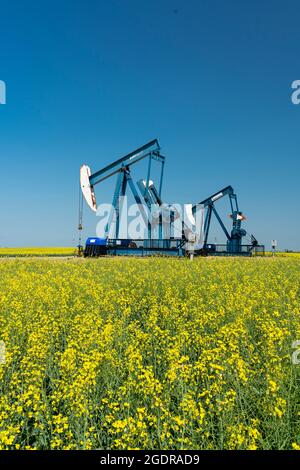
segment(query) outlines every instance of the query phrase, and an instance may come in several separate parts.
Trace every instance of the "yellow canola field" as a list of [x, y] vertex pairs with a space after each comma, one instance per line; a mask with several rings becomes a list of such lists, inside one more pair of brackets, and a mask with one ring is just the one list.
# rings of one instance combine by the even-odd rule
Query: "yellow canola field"
[[76, 248], [72, 247], [21, 247], [17, 248], [0, 248], [0, 256], [28, 256], [64, 256], [68, 255], [73, 256], [76, 252]]
[[300, 365], [292, 364], [293, 342], [300, 339], [300, 260], [288, 258], [263, 259], [213, 258], [196, 260], [151, 258], [140, 259], [120, 258], [101, 259], [6, 259], [0, 261], [0, 337], [6, 348], [0, 366], [0, 449], [283, 449], [300, 448]]
[[[300, 252], [275, 252], [275, 257], [288, 257], [296, 259], [296, 258], [300, 259]], [[265, 252], [265, 255], [268, 256], [273, 256], [273, 253], [271, 252]]]

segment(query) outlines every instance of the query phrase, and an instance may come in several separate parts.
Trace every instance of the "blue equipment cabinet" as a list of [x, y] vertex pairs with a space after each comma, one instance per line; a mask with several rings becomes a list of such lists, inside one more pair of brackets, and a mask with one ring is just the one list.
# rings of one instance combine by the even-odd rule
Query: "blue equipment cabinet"
[[83, 255], [84, 253], [84, 257], [96, 257], [104, 255], [108, 254], [107, 253], [107, 238], [89, 237], [86, 241], [85, 249]]

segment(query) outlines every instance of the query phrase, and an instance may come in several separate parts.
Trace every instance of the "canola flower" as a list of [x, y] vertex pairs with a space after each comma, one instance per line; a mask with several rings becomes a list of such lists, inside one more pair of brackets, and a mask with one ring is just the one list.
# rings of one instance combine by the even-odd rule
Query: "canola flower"
[[0, 364], [0, 449], [290, 449], [300, 449], [299, 367], [291, 362], [291, 343], [300, 337], [300, 259], [283, 257], [259, 259], [218, 258], [196, 259], [193, 263], [185, 259], [146, 258], [64, 259], [6, 259], [0, 261], [0, 341], [5, 341], [5, 364]]

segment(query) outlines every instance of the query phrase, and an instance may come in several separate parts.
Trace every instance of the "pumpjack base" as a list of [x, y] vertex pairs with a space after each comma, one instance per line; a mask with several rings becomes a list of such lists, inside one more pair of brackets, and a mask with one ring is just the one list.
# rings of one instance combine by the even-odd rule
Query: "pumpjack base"
[[265, 248], [264, 245], [240, 245], [237, 250], [230, 250], [230, 246], [223, 244], [224, 245], [216, 244], [206, 244], [199, 254], [203, 256], [241, 256], [245, 257], [256, 256], [264, 256], [265, 252]]

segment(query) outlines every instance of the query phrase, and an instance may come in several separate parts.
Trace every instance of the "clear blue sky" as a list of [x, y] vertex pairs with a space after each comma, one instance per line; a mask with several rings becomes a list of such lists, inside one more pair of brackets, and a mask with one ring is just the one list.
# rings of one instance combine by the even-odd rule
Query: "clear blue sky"
[[[230, 0], [109, 0], [35, 1], [1, 2], [0, 31], [0, 79], [7, 83], [7, 104], [0, 106], [1, 205], [0, 246], [69, 245], [77, 243], [78, 173], [81, 163], [88, 163], [95, 170], [157, 136], [167, 158], [165, 176], [164, 199], [169, 202], [197, 202], [229, 184], [235, 188], [242, 209], [248, 217], [246, 228], [269, 247], [271, 238], [277, 238], [281, 248], [300, 249], [300, 222], [299, 218], [300, 186], [299, 140], [300, 106], [293, 105], [290, 98], [292, 81], [300, 78], [299, 46], [300, 42], [300, 1], [254, 0], [250, 1]], [[97, 188], [98, 201], [111, 201], [112, 183]], [[94, 215], [85, 210], [86, 235], [93, 234], [95, 223]]]

